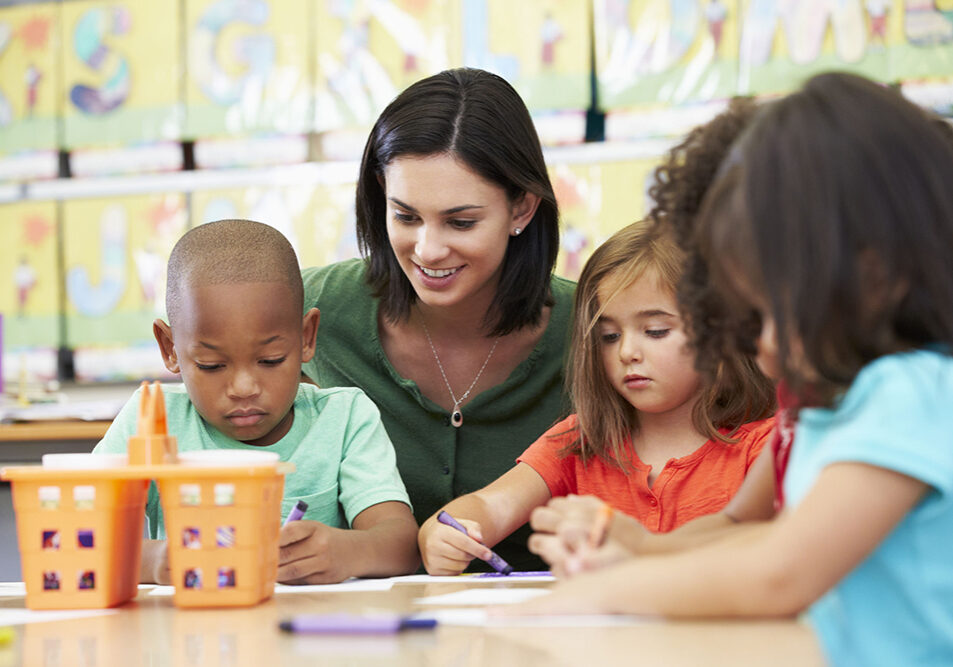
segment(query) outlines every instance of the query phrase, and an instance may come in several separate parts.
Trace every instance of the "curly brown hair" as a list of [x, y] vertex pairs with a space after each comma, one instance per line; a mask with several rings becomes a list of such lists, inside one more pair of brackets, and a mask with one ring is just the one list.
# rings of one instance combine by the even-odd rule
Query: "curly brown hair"
[[[668, 228], [687, 256], [678, 288], [678, 299], [686, 319], [689, 336], [697, 352], [697, 368], [724, 386], [745, 387], [734, 396], [746, 402], [730, 411], [737, 418], [743, 414], [743, 422], [762, 418], [772, 413], [775, 406], [774, 385], [756, 366], [752, 332], [761, 330], [757, 313], [749, 307], [728, 302], [712, 282], [707, 265], [696, 252], [692, 252], [696, 220], [704, 198], [737, 139], [757, 115], [760, 106], [753, 99], [739, 97], [731, 100], [725, 110], [706, 123], [695, 128], [678, 144], [671, 149], [654, 173], [654, 183], [648, 191], [655, 203], [648, 216], [656, 224]], [[719, 324], [729, 320], [737, 324], [730, 336], [711, 336], [711, 331], [724, 331]]]

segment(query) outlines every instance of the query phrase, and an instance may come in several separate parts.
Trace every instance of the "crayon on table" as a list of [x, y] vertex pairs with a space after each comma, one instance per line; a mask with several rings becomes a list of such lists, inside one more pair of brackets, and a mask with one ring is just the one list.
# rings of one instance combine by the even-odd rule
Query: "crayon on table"
[[[491, 550], [491, 556], [486, 561], [489, 565], [502, 574], [507, 575], [511, 573], [514, 569], [507, 562]], [[437, 517], [438, 522], [445, 524], [461, 532], [468, 536], [467, 530], [445, 511], [441, 511]]]
[[298, 500], [295, 505], [289, 513], [284, 521], [283, 526], [287, 525], [293, 521], [296, 521], [302, 518], [308, 507], [307, 503], [301, 500]]
[[299, 634], [388, 634], [410, 629], [433, 629], [438, 622], [432, 618], [418, 618], [388, 614], [360, 615], [345, 613], [310, 615], [298, 616], [279, 624], [279, 628], [284, 631]]

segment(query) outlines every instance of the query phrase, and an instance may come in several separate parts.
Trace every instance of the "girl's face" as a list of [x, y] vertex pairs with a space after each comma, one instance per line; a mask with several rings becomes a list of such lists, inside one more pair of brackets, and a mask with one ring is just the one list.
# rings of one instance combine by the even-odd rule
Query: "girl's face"
[[673, 291], [661, 287], [656, 270], [649, 270], [631, 284], [612, 295], [619, 286], [611, 278], [603, 283], [597, 292], [599, 303], [606, 305], [596, 325], [605, 373], [613, 387], [631, 405], [644, 414], [661, 414], [692, 406], [700, 391], [701, 379], [694, 367], [695, 357], [688, 345], [688, 340]]
[[517, 227], [524, 228], [533, 215], [538, 201], [533, 195], [527, 195], [515, 205], [509, 201], [503, 188], [484, 179], [461, 162], [448, 155], [406, 156], [394, 159], [384, 170], [384, 186], [387, 209], [387, 229], [392, 249], [402, 269], [410, 281], [421, 303], [430, 306], [444, 307], [467, 303], [488, 308], [495, 296], [509, 239]]

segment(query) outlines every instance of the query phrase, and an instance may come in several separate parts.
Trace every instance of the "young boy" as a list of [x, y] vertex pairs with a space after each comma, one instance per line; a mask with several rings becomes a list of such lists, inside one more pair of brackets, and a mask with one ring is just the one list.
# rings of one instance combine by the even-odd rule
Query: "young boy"
[[[412, 572], [420, 565], [416, 545], [417, 526], [395, 463], [395, 454], [375, 406], [359, 388], [323, 388], [299, 383], [301, 364], [313, 358], [320, 312], [313, 308], [303, 315], [303, 286], [294, 250], [282, 234], [268, 225], [244, 220], [221, 220], [192, 229], [179, 240], [169, 258], [166, 304], [169, 322], [157, 319], [152, 327], [167, 369], [181, 375], [184, 385], [163, 386], [170, 434], [177, 437], [179, 451], [210, 449], [240, 450], [254, 448], [278, 453], [281, 460], [295, 463], [296, 471], [286, 476], [282, 512], [285, 516], [299, 499], [309, 504], [304, 517], [281, 528], [278, 580], [287, 583], [332, 583], [354, 576], [388, 576]], [[144, 540], [141, 582], [169, 583], [167, 548], [158, 493], [152, 485], [146, 508], [150, 539]], [[125, 452], [129, 436], [135, 432], [139, 399], [138, 392], [122, 409], [95, 452]]]

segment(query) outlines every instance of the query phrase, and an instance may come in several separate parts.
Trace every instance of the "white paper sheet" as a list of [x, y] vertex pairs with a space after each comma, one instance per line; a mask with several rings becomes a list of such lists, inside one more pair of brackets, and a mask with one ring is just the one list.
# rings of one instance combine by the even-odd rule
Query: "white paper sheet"
[[[295, 594], [314, 592], [331, 593], [381, 591], [387, 591], [392, 588], [394, 582], [390, 579], [361, 579], [354, 578], [335, 584], [299, 585], [291, 585], [275, 584], [274, 595]], [[148, 594], [152, 596], [172, 596], [174, 592], [174, 586], [157, 586]]]
[[640, 625], [651, 621], [643, 617], [612, 615], [565, 615], [502, 617], [489, 616], [485, 609], [458, 608], [456, 609], [443, 609], [417, 613], [413, 617], [437, 619], [438, 625], [453, 626], [507, 627], [606, 627]]
[[[26, 597], [26, 588], [24, 582], [0, 582], [0, 597]], [[153, 589], [155, 586], [152, 584], [139, 584], [138, 588], [140, 592]]]
[[449, 576], [437, 576], [416, 574], [394, 577], [390, 578], [397, 583], [465, 583], [469, 585], [486, 583], [490, 584], [504, 582], [511, 584], [517, 583], [550, 582], [555, 581], [555, 577], [550, 572], [519, 572], [508, 575], [500, 575], [496, 573], [472, 573]]
[[117, 609], [64, 610], [36, 610], [5, 608], [0, 608], [0, 626], [67, 620], [79, 618], [114, 614], [119, 613]]
[[549, 593], [547, 589], [525, 587], [511, 588], [481, 588], [463, 590], [445, 594], [415, 599], [413, 603], [422, 605], [461, 606], [477, 605], [481, 606], [511, 604], [525, 601]]
[[394, 582], [390, 579], [364, 579], [352, 578], [336, 584], [292, 585], [275, 584], [275, 594], [288, 594], [312, 592], [356, 592], [379, 591], [389, 591], [393, 586]]
[[26, 593], [25, 588], [25, 584], [22, 582], [0, 582], [0, 597], [24, 597]]

